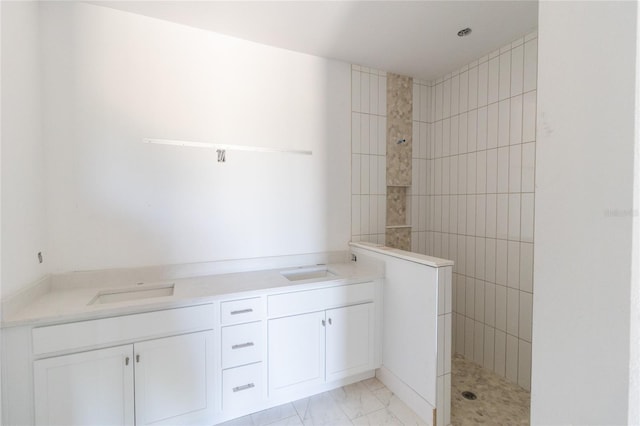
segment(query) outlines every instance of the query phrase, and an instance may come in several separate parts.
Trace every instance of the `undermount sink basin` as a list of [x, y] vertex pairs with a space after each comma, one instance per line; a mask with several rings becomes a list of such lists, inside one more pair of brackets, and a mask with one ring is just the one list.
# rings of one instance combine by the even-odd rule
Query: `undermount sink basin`
[[167, 285], [157, 286], [142, 288], [138, 287], [130, 289], [107, 290], [99, 292], [89, 303], [89, 305], [114, 303], [128, 301], [152, 298], [171, 296], [174, 294], [174, 290], [175, 284], [171, 284]]
[[282, 271], [281, 275], [288, 279], [290, 281], [299, 281], [313, 279], [318, 279], [323, 278], [332, 279], [338, 276], [329, 270], [325, 267], [321, 268], [302, 268], [294, 270], [288, 271]]

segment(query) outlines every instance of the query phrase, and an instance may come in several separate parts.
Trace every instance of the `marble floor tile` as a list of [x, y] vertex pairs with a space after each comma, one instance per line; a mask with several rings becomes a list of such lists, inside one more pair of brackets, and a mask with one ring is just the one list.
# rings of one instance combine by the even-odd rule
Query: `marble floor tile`
[[361, 382], [362, 383], [370, 390], [373, 391], [383, 388], [385, 388], [385, 385], [375, 377], [369, 379], [367, 379]]
[[394, 416], [398, 418], [403, 425], [408, 426], [422, 426], [427, 424], [419, 416], [386, 387], [385, 387], [374, 391], [374, 394], [378, 399]]
[[375, 412], [353, 419], [352, 422], [354, 426], [404, 426], [402, 422], [387, 408], [384, 408]]
[[268, 424], [268, 426], [303, 426], [303, 424], [300, 418], [297, 414], [293, 415], [293, 416], [282, 419], [273, 423]]
[[292, 416], [298, 416], [293, 404], [289, 403], [251, 414], [251, 419], [253, 423], [253, 426], [265, 426], [278, 421], [284, 419], [288, 418]]
[[358, 382], [330, 391], [330, 394], [342, 409], [349, 419], [360, 417], [384, 408], [382, 404], [367, 387], [363, 382]]
[[328, 392], [327, 392], [294, 402], [293, 404], [304, 425], [307, 426], [311, 425], [316, 426], [347, 424], [351, 424], [347, 416]]
[[216, 425], [219, 426], [253, 426], [253, 421], [252, 423], [251, 415], [246, 415], [248, 416], [245, 416], [230, 420], [226, 422]]

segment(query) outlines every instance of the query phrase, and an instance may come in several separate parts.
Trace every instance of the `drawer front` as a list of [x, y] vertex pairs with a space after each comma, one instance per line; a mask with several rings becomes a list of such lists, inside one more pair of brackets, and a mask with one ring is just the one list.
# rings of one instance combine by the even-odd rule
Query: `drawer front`
[[262, 361], [263, 345], [263, 322], [252, 323], [223, 327], [221, 332], [222, 368], [224, 369], [257, 362]]
[[240, 367], [224, 370], [223, 375], [222, 408], [225, 413], [230, 412], [251, 412], [252, 408], [261, 404], [263, 392], [262, 379], [262, 363], [258, 363]]
[[262, 307], [262, 299], [259, 297], [253, 298], [222, 302], [221, 305], [221, 324], [224, 325], [242, 323], [256, 321], [262, 319], [263, 310]]
[[268, 298], [268, 313], [269, 317], [277, 317], [293, 315], [323, 310], [353, 304], [374, 301], [375, 295], [375, 284], [372, 282], [363, 283], [325, 288], [321, 289], [288, 293], [270, 296]]
[[144, 339], [201, 331], [213, 328], [214, 316], [214, 304], [203, 305], [138, 314], [126, 315], [116, 317], [34, 328], [32, 331], [33, 349], [35, 355], [76, 350]]

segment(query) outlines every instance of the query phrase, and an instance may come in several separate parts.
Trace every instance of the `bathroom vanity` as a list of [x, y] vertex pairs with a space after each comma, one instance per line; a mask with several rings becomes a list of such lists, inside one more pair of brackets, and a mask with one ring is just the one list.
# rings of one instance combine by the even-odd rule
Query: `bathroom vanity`
[[[444, 415], [439, 422], [436, 418], [438, 365], [438, 289], [444, 303], [448, 276], [450, 293], [450, 261], [428, 258], [434, 266], [402, 258], [377, 247], [356, 244], [352, 249], [356, 261], [311, 266], [240, 272], [115, 286], [111, 283], [44, 283], [10, 310], [3, 320], [3, 424], [121, 424], [125, 425], [176, 424], [211, 425], [358, 381], [375, 375], [428, 422], [446, 425]], [[389, 327], [398, 327], [405, 313], [387, 311], [403, 301], [390, 288], [397, 272], [397, 261], [419, 280], [423, 290], [406, 295], [425, 305], [418, 311], [409, 306], [416, 334], [405, 324], [396, 332]], [[413, 344], [414, 348], [403, 355], [390, 346]], [[433, 317], [423, 322], [419, 316]]]

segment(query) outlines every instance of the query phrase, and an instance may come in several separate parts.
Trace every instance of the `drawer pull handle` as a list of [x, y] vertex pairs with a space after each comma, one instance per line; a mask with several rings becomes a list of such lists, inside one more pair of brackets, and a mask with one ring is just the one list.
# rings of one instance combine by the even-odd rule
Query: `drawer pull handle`
[[255, 387], [255, 384], [253, 383], [249, 383], [241, 386], [235, 387], [232, 389], [234, 393], [237, 392], [250, 389]]
[[242, 314], [254, 312], [252, 308], [248, 308], [246, 309], [231, 311], [230, 314], [233, 315]]
[[252, 342], [247, 342], [245, 343], [232, 345], [231, 349], [233, 350], [238, 349], [247, 348], [245, 347], [250, 347], [254, 346], [254, 343]]

